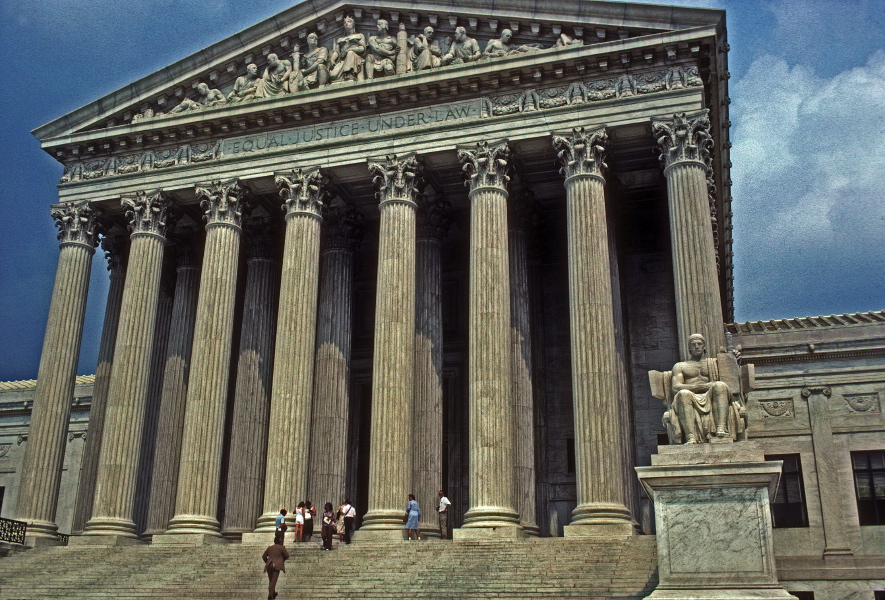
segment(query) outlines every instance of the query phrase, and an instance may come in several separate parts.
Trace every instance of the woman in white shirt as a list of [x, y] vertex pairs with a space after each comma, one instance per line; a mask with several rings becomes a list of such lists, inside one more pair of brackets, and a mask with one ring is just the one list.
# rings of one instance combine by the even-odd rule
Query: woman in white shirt
[[303, 535], [305, 519], [304, 517], [305, 513], [305, 502], [299, 502], [296, 508], [295, 515], [295, 519], [296, 519], [294, 532], [295, 542], [303, 542]]

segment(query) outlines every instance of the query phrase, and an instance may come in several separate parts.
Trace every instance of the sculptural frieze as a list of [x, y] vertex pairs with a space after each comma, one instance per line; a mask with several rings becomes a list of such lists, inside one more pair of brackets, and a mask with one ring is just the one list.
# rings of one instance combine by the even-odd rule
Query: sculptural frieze
[[422, 33], [409, 39], [411, 65], [414, 72], [418, 72], [427, 69], [438, 67], [441, 63], [442, 52], [439, 47], [438, 42], [434, 38], [435, 33], [433, 27], [428, 26], [424, 28]]
[[368, 49], [366, 60], [366, 76], [370, 79], [386, 76], [394, 75], [396, 70], [396, 59], [400, 49], [396, 39], [390, 35], [387, 21], [380, 18], [377, 22], [377, 35], [369, 36]]
[[246, 74], [237, 78], [232, 91], [227, 95], [227, 102], [240, 102], [255, 99], [258, 89], [258, 82], [259, 80], [257, 64], [251, 63], [247, 65]]
[[184, 98], [181, 103], [169, 111], [169, 114], [174, 114], [191, 110], [197, 110], [205, 108], [209, 108], [222, 105], [227, 103], [226, 97], [218, 89], [210, 88], [206, 83], [198, 83], [197, 90], [199, 96], [197, 100], [193, 100], [188, 98]]
[[487, 44], [483, 53], [484, 57], [489, 58], [495, 58], [524, 53], [536, 52], [542, 48], [537, 44], [529, 44], [517, 45], [512, 43], [513, 34], [510, 29], [504, 29], [497, 40], [490, 40]]
[[441, 58], [441, 65], [455, 65], [473, 62], [480, 60], [482, 56], [478, 42], [474, 39], [467, 36], [466, 29], [460, 26], [456, 28], [454, 40], [446, 52]]
[[268, 63], [262, 76], [257, 82], [255, 96], [257, 98], [269, 98], [290, 93], [290, 74], [292, 70], [292, 65], [290, 61], [281, 59], [275, 54], [272, 53], [267, 56]]
[[361, 33], [356, 32], [354, 18], [347, 16], [344, 20], [345, 34], [336, 40], [331, 58], [332, 66], [330, 73], [332, 81], [363, 81], [363, 66], [365, 61], [366, 45], [365, 36]]
[[312, 32], [307, 36], [308, 52], [301, 56], [299, 62], [295, 64], [292, 77], [291, 92], [302, 91], [327, 85], [330, 80], [329, 64], [330, 54], [328, 49], [318, 44], [318, 35]]
[[734, 353], [721, 349], [715, 357], [708, 357], [706, 340], [699, 334], [691, 334], [688, 345], [689, 357], [673, 366], [672, 370], [667, 372], [649, 371], [649, 379], [653, 395], [663, 401], [667, 409], [662, 420], [671, 444], [691, 444], [738, 441], [746, 439], [747, 416], [744, 395], [754, 387], [753, 365], [739, 365]]

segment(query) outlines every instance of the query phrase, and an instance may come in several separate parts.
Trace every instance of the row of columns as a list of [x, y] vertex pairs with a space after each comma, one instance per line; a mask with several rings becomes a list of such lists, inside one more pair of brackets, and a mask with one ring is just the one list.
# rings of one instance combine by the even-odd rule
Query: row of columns
[[[319, 499], [343, 497], [352, 268], [359, 224], [353, 210], [326, 211], [346, 241], [322, 249], [325, 268], [320, 282], [320, 230], [327, 193], [323, 174], [316, 167], [276, 177], [285, 213], [285, 245], [277, 311], [271, 253], [254, 252], [249, 262], [234, 407], [225, 532], [233, 536], [272, 530], [278, 509], [308, 495]], [[380, 207], [380, 225], [368, 506], [362, 537], [401, 538], [403, 497], [414, 486], [441, 488], [442, 437], [440, 241], [447, 217], [443, 200], [425, 197], [416, 155], [370, 162]], [[457, 537], [514, 536], [535, 532], [531, 360], [524, 228], [509, 217], [511, 155], [506, 141], [457, 149], [467, 180], [471, 210], [469, 319], [470, 507]], [[158, 543], [180, 534], [220, 539], [222, 528], [216, 517], [220, 489], [225, 406], [228, 395], [240, 242], [247, 191], [238, 181], [196, 189], [206, 219], [204, 257], [198, 269], [193, 258], [179, 257], [178, 282], [173, 299], [158, 427], [164, 437], [155, 454], [146, 532]], [[567, 199], [569, 287], [578, 503], [565, 535], [630, 534], [633, 530], [624, 440], [628, 429], [623, 367], [617, 339], [604, 191], [605, 129], [579, 129], [552, 137], [564, 174]], [[83, 475], [95, 473], [94, 482], [83, 480], [75, 525], [85, 522], [85, 535], [136, 538], [134, 507], [170, 200], [161, 192], [124, 199], [132, 234], [121, 292], [123, 265], [113, 269], [92, 422]], [[52, 537], [65, 438], [98, 214], [88, 203], [57, 208], [62, 248], [38, 381], [18, 513], [34, 535]], [[680, 340], [689, 329], [716, 340], [722, 324], [707, 196], [709, 123], [704, 112], [653, 123], [668, 182]], [[420, 236], [416, 213], [422, 213]]]

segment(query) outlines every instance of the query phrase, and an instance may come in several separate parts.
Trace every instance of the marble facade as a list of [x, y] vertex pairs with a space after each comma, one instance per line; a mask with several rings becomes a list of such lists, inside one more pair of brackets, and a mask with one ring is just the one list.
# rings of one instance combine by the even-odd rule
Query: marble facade
[[[653, 531], [633, 466], [646, 465], [660, 440], [662, 408], [645, 386], [646, 372], [689, 359], [688, 335], [701, 332], [712, 349], [731, 347], [743, 334], [733, 321], [727, 52], [724, 12], [602, 2], [586, 10], [575, 0], [540, 9], [513, 0], [492, 18], [479, 0], [469, 0], [453, 11], [429, 4], [362, 6], [334, 3], [319, 12], [302, 4], [34, 131], [46, 150], [65, 166], [54, 216], [61, 232], [59, 268], [33, 408], [14, 514], [32, 525], [32, 537], [51, 541], [59, 529], [77, 534], [71, 544], [265, 542], [279, 508], [351, 498], [359, 508], [360, 539], [403, 540], [402, 515], [407, 493], [416, 493], [431, 535], [436, 494], [443, 487], [453, 502], [455, 537], [624, 536]], [[99, 241], [111, 262], [111, 286], [76, 499], [61, 517], [56, 500], [74, 493], [64, 483], [60, 440], [67, 434], [90, 256]], [[836, 435], [817, 420], [814, 448], [825, 454]], [[825, 528], [829, 552], [843, 552], [854, 543]], [[881, 539], [866, 554], [881, 553]]]

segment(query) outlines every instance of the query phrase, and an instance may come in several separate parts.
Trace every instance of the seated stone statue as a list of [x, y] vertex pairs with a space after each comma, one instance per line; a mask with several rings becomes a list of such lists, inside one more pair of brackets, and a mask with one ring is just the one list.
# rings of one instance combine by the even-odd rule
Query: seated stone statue
[[378, 35], [369, 37], [368, 48], [366, 59], [366, 75], [368, 79], [396, 74], [396, 58], [400, 50], [395, 38], [389, 35], [388, 22], [380, 18], [377, 22]]
[[440, 66], [441, 62], [441, 51], [438, 45], [434, 39], [434, 28], [427, 26], [422, 33], [409, 39], [410, 49], [410, 55], [413, 71], [419, 71]]
[[257, 82], [255, 98], [265, 98], [287, 94], [290, 92], [289, 83], [289, 78], [292, 67], [291, 62], [287, 60], [280, 60], [277, 55], [272, 53], [268, 55], [268, 64], [261, 79]]
[[345, 35], [337, 39], [331, 58], [332, 66], [330, 74], [333, 81], [353, 81], [364, 80], [363, 67], [365, 59], [366, 47], [365, 35], [356, 32], [354, 19], [348, 15], [344, 20]]
[[522, 53], [538, 51], [541, 48], [536, 44], [516, 46], [510, 43], [513, 35], [511, 29], [504, 29], [501, 34], [499, 40], [490, 40], [487, 44], [483, 54], [484, 58], [493, 58]]
[[468, 37], [464, 27], [460, 26], [456, 28], [454, 41], [446, 53], [441, 57], [441, 65], [458, 64], [472, 62], [479, 60], [482, 56], [478, 42], [474, 39]]
[[257, 91], [257, 84], [259, 79], [257, 65], [250, 63], [247, 67], [246, 75], [238, 77], [231, 92], [227, 95], [227, 102], [240, 102], [254, 99]]
[[189, 110], [194, 110], [217, 106], [227, 102], [225, 96], [217, 89], [210, 89], [206, 83], [201, 83], [197, 85], [197, 90], [200, 97], [195, 101], [188, 98], [184, 98], [181, 103], [169, 111], [169, 114], [183, 112]]
[[694, 444], [715, 441], [730, 441], [746, 439], [746, 412], [743, 401], [743, 393], [753, 388], [753, 365], [739, 366], [733, 353], [722, 351], [714, 358], [706, 358], [706, 340], [699, 334], [692, 334], [689, 339], [689, 359], [675, 364], [671, 372], [650, 371], [649, 375], [653, 396], [663, 400], [667, 408], [663, 420], [671, 444]]
[[329, 52], [327, 48], [318, 45], [318, 37], [316, 33], [311, 33], [307, 36], [308, 52], [301, 58], [302, 68], [295, 64], [292, 74], [292, 83], [290, 87], [292, 92], [320, 87], [328, 84], [330, 80], [329, 63]]
[[563, 32], [559, 36], [556, 43], [556, 47], [580, 46], [584, 44], [583, 40], [576, 37], [574, 38], [570, 36]]

